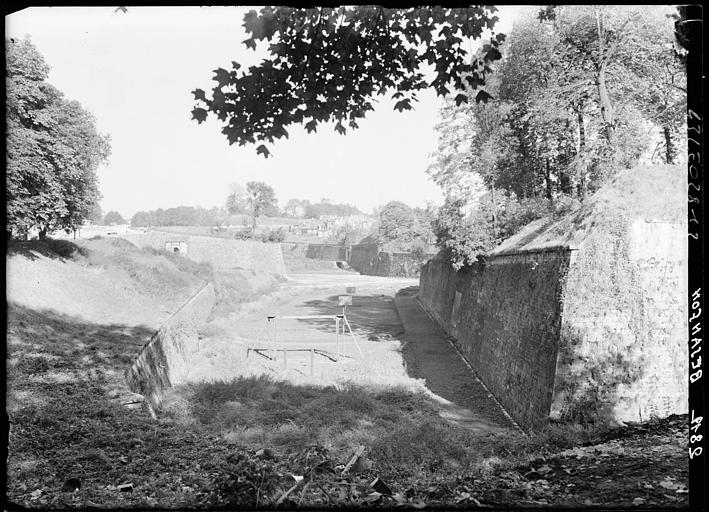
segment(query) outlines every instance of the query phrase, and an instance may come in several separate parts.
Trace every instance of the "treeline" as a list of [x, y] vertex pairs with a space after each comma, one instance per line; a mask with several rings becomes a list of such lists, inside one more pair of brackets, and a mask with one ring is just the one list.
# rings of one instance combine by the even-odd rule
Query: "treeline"
[[447, 198], [434, 223], [439, 245], [447, 249], [455, 266], [468, 264], [535, 218], [562, 213], [597, 189], [614, 173], [633, 168], [641, 158], [658, 163], [673, 163], [684, 148], [686, 98], [685, 51], [675, 37], [674, 27], [677, 11], [667, 6], [550, 6], [516, 23], [501, 48], [502, 60], [487, 65], [486, 89], [492, 98], [485, 103], [467, 104], [459, 97], [449, 101], [441, 111], [439, 146], [429, 172]]
[[132, 227], [165, 226], [210, 226], [217, 225], [223, 222], [225, 217], [225, 213], [223, 209], [215, 207], [208, 210], [201, 207], [182, 206], [165, 209], [159, 209], [148, 211], [140, 211], [134, 214], [130, 223]]
[[290, 199], [283, 210], [285, 216], [301, 218], [309, 218], [316, 219], [323, 215], [332, 216], [342, 216], [359, 215], [363, 213], [354, 206], [347, 204], [334, 204], [325, 199], [317, 203], [312, 203], [308, 200]]

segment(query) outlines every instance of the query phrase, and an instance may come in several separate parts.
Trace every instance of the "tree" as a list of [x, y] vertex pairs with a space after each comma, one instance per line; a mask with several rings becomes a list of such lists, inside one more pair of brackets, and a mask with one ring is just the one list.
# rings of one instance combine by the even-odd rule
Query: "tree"
[[288, 216], [293, 217], [301, 218], [305, 217], [308, 206], [310, 206], [310, 202], [308, 200], [290, 199], [287, 203], [284, 209], [284, 214]]
[[103, 222], [104, 216], [103, 212], [99, 204], [96, 203], [88, 217], [88, 221], [89, 220], [95, 224], [100, 224]]
[[343, 217], [351, 215], [356, 215], [361, 213], [356, 207], [348, 204], [333, 204], [326, 198], [322, 198], [320, 202], [313, 204], [307, 203], [305, 207], [305, 218], [313, 218], [317, 219], [323, 216], [336, 216]]
[[399, 201], [390, 201], [381, 210], [379, 214], [379, 237], [383, 242], [392, 241], [406, 242], [411, 241], [413, 236], [412, 232], [416, 219], [415, 214], [411, 207]]
[[230, 186], [230, 192], [226, 200], [226, 207], [229, 214], [233, 214], [244, 213], [248, 211], [248, 195], [245, 188], [239, 183], [232, 183]]
[[[665, 7], [658, 6], [628, 7], [554, 6], [545, 9], [539, 19], [520, 19], [500, 49], [505, 57], [491, 66], [493, 72], [485, 85], [494, 98], [485, 103], [456, 105], [449, 99], [441, 111], [439, 146], [429, 172], [446, 194], [446, 203], [437, 215], [436, 230], [439, 245], [449, 250], [453, 262], [460, 265], [469, 263], [533, 219], [562, 212], [600, 186], [609, 174], [632, 168], [642, 153], [650, 149], [648, 124], [655, 124], [665, 136], [665, 161], [672, 162], [676, 135], [682, 127], [686, 85], [681, 66], [681, 51], [674, 46], [672, 26]], [[482, 182], [488, 194], [480, 196], [475, 185]]]
[[7, 232], [25, 232], [34, 226], [39, 229], [40, 238], [45, 238], [47, 233], [56, 229], [75, 230], [93, 211], [100, 198], [97, 186], [96, 169], [110, 155], [110, 138], [96, 132], [94, 117], [82, 108], [78, 102], [65, 99], [62, 93], [46, 82], [49, 67], [29, 39], [6, 40], [7, 74], [7, 104], [6, 108], [7, 130]]
[[276, 199], [274, 191], [270, 186], [262, 182], [250, 181], [247, 185], [248, 202], [252, 218], [252, 234], [255, 234], [257, 217], [265, 212], [269, 209], [274, 207], [276, 203]]
[[109, 211], [106, 215], [104, 220], [104, 224], [106, 225], [121, 224], [125, 224], [126, 222], [119, 212], [115, 211]]
[[[451, 93], [450, 86], [457, 91], [456, 103], [467, 102], [466, 84], [474, 90], [484, 85], [489, 63], [501, 57], [498, 47], [505, 35], [495, 33], [482, 48], [482, 57], [470, 61], [467, 48], [470, 40], [481, 38], [486, 29], [492, 30], [497, 20], [493, 6], [475, 6], [464, 8], [425, 7], [402, 9], [389, 9], [373, 6], [344, 6], [337, 8], [322, 7], [306, 9], [264, 7], [259, 13], [252, 10], [244, 16], [244, 26], [249, 36], [243, 43], [254, 50], [258, 41], [269, 42], [270, 58], [244, 72], [238, 62], [232, 62], [232, 71], [216, 68], [214, 79], [217, 84], [209, 98], [201, 88], [193, 91], [196, 104], [192, 111], [193, 118], [202, 123], [210, 112], [226, 125], [221, 129], [230, 144], [250, 144], [288, 137], [287, 126], [303, 123], [308, 133], [316, 131], [319, 123], [335, 121], [334, 130], [341, 134], [358, 127], [357, 121], [373, 109], [374, 95], [391, 94], [396, 111], [411, 110], [417, 92], [432, 87], [441, 97]], [[422, 72], [425, 65], [434, 65], [435, 77], [429, 84]], [[264, 143], [257, 147], [257, 152], [267, 158], [270, 152]], [[490, 95], [480, 90], [474, 98], [482, 102]]]

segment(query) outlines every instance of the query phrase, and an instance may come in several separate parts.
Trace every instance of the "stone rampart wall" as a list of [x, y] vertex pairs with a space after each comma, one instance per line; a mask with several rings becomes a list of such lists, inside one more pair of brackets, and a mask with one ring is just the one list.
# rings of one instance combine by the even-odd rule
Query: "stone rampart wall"
[[493, 255], [484, 263], [457, 272], [440, 256], [428, 262], [421, 271], [419, 301], [452, 337], [490, 390], [519, 424], [526, 428], [542, 425], [548, 417], [613, 423], [639, 421], [687, 412], [688, 349], [687, 344], [687, 254], [686, 224], [649, 221], [638, 219], [617, 230], [600, 230], [587, 236], [574, 250], [560, 248]]
[[418, 257], [411, 253], [407, 252], [395, 252], [381, 251], [377, 244], [361, 244], [351, 246], [350, 255], [348, 262], [351, 267], [363, 274], [368, 275], [402, 277], [418, 277], [422, 266], [431, 255], [425, 255], [422, 257]]
[[457, 272], [444, 259], [434, 258], [422, 268], [419, 300], [424, 307], [455, 340], [462, 353], [490, 390], [515, 420], [526, 429], [544, 424], [549, 414], [557, 359], [557, 343], [561, 322], [561, 291], [569, 260], [569, 250], [559, 250], [496, 257]]
[[161, 250], [165, 250], [167, 243], [172, 248], [177, 246], [183, 255], [195, 261], [211, 263], [215, 269], [226, 269], [241, 268], [261, 271], [276, 274], [285, 274], [286, 271], [280, 244], [251, 241], [233, 240], [215, 237], [159, 232], [151, 232], [140, 234], [126, 234], [121, 236], [141, 248], [146, 246]]
[[563, 296], [564, 310], [560, 341], [560, 349], [551, 415], [558, 418], [603, 419], [612, 421], [645, 421], [649, 419], [687, 412], [688, 349], [687, 342], [687, 226], [681, 223], [656, 222], [639, 219], [628, 225], [626, 236], [609, 245], [607, 237], [591, 236], [586, 240], [572, 260]]
[[199, 338], [196, 330], [199, 325], [206, 321], [216, 302], [216, 297], [213, 285], [209, 283], [186, 302], [181, 308], [165, 321], [140, 352], [131, 368], [126, 372], [126, 381], [131, 391], [143, 395], [154, 408], [159, 408], [164, 390], [173, 385], [180, 383], [188, 368], [190, 355], [199, 349]]

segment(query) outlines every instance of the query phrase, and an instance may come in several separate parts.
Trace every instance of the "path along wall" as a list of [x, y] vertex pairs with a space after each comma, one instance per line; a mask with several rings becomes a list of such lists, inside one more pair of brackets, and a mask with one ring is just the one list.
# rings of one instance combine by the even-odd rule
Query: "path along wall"
[[180, 382], [186, 373], [191, 355], [199, 350], [199, 339], [196, 328], [206, 321], [216, 302], [216, 297], [213, 285], [209, 283], [192, 297], [164, 323], [141, 350], [134, 363], [126, 374], [126, 381], [131, 391], [143, 395], [155, 410], [160, 406], [164, 390]]
[[456, 272], [445, 259], [435, 258], [424, 265], [421, 274], [419, 297], [421, 304], [456, 341], [461, 352], [476, 371], [481, 379], [515, 420], [525, 428], [537, 426], [544, 422], [549, 412], [556, 369], [557, 347], [561, 323], [561, 306], [560, 297], [564, 276], [568, 268], [570, 251], [560, 248], [552, 251], [496, 257]]
[[628, 224], [623, 233], [590, 235], [575, 248], [559, 247], [533, 251], [493, 254], [484, 264], [456, 271], [440, 256], [428, 262], [421, 271], [419, 301], [453, 338], [479, 376], [510, 414], [524, 428], [540, 427], [549, 417], [613, 422], [640, 421], [687, 411], [687, 281], [686, 223], [648, 222], [641, 219]]
[[142, 234], [126, 234], [121, 236], [139, 247], [151, 247], [161, 250], [172, 250], [176, 246], [180, 253], [194, 261], [210, 263], [216, 269], [227, 269], [240, 268], [256, 270], [276, 274], [285, 274], [286, 271], [280, 244], [251, 241], [232, 240], [214, 237], [158, 232], [151, 232]]

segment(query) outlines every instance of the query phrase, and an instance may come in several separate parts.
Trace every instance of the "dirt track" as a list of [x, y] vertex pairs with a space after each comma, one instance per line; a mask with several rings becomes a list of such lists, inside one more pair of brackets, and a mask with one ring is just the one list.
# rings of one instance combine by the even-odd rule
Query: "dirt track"
[[[343, 272], [330, 274], [322, 273], [294, 274], [275, 293], [262, 297], [228, 318], [214, 320], [222, 326], [221, 338], [228, 337], [232, 343], [211, 354], [195, 356], [196, 368], [189, 378], [226, 377], [237, 368], [243, 369], [261, 363], [263, 369], [300, 380], [310, 375], [310, 354], [306, 352], [287, 352], [287, 361], [283, 361], [284, 353], [275, 351], [275, 359], [269, 362], [254, 355], [253, 350], [249, 360], [245, 360], [246, 348], [263, 348], [266, 355], [273, 356], [272, 348], [307, 349], [315, 347], [333, 355], [337, 350], [354, 359], [363, 355], [365, 366], [340, 366], [340, 370], [320, 358], [315, 363], [315, 374], [337, 374], [363, 384], [379, 381], [390, 384], [421, 381], [441, 405], [442, 415], [453, 422], [470, 429], [486, 431], [513, 426], [505, 415], [450, 344], [445, 334], [413, 300], [418, 280], [367, 276]], [[346, 316], [355, 338], [345, 335], [336, 336], [334, 320], [326, 318], [308, 318], [267, 320], [268, 316], [338, 315], [343, 312], [337, 300], [349, 287], [356, 287], [351, 306], [346, 307]], [[220, 341], [209, 341], [209, 345], [215, 348]]]

